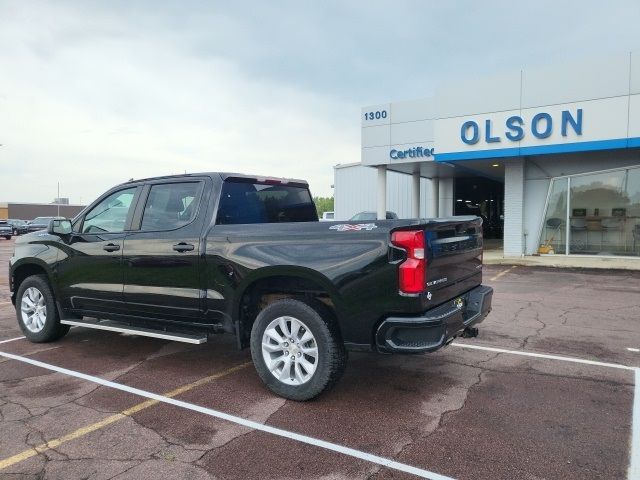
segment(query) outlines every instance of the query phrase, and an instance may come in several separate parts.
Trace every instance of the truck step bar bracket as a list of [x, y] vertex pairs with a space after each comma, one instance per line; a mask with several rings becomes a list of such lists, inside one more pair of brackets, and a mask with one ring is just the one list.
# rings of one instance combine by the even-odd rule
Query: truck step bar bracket
[[206, 334], [192, 334], [163, 331], [140, 327], [132, 326], [126, 324], [108, 320], [98, 322], [73, 319], [63, 319], [60, 323], [65, 325], [76, 326], [117, 332], [162, 339], [194, 344], [201, 344], [207, 342], [208, 338]]

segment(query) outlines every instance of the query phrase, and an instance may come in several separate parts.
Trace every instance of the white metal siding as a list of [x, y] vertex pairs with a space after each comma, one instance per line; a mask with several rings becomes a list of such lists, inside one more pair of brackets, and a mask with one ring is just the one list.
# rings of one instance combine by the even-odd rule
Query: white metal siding
[[[376, 211], [376, 191], [377, 169], [357, 164], [355, 165], [334, 167], [334, 202], [335, 220], [347, 220], [357, 213], [363, 211]], [[391, 171], [387, 171], [387, 210], [395, 212], [400, 218], [412, 218], [411, 205], [412, 186], [411, 181], [411, 176]], [[422, 177], [421, 181], [420, 204], [420, 216], [425, 218], [429, 214], [430, 190], [430, 180]]]
[[524, 171], [524, 159], [517, 158], [505, 163], [505, 190], [504, 213], [504, 256], [521, 256], [523, 253], [523, 231]]

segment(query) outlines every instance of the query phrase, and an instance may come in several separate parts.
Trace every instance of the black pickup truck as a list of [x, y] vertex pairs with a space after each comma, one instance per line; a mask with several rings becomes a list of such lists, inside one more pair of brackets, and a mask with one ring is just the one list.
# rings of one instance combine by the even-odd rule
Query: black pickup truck
[[228, 332], [236, 335], [239, 348], [250, 347], [256, 371], [269, 388], [286, 398], [301, 400], [311, 399], [336, 382], [345, 368], [347, 349], [371, 350], [383, 353], [416, 353], [436, 351], [464, 333], [472, 335], [491, 309], [492, 288], [482, 285], [482, 225], [478, 217], [350, 222], [319, 222], [308, 186], [304, 181], [220, 173], [204, 173], [135, 180], [112, 188], [71, 220], [52, 219], [48, 229], [18, 237], [10, 264], [10, 286], [19, 324], [26, 337], [33, 342], [51, 342], [64, 336], [72, 325], [203, 344], [211, 333]]

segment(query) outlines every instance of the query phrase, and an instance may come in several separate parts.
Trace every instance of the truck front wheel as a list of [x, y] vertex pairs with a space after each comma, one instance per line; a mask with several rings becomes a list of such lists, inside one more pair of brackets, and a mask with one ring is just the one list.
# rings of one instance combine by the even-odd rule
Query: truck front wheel
[[16, 312], [19, 325], [26, 338], [31, 342], [40, 343], [54, 341], [64, 336], [69, 330], [69, 326], [60, 323], [54, 297], [46, 275], [32, 275], [23, 280], [18, 290], [16, 298]]
[[346, 362], [346, 353], [335, 324], [323, 307], [319, 305], [314, 307], [302, 301], [293, 299], [282, 299], [270, 304], [259, 313], [253, 325], [251, 335], [251, 351], [254, 365], [259, 375], [268, 388], [277, 394], [286, 398], [299, 401], [310, 400], [332, 386], [342, 375]]

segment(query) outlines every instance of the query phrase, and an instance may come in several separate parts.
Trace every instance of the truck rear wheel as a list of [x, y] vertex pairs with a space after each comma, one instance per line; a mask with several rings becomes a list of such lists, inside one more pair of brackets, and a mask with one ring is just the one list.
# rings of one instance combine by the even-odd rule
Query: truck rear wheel
[[332, 386], [342, 376], [346, 363], [346, 353], [335, 324], [320, 305], [314, 307], [302, 301], [293, 299], [283, 299], [272, 303], [260, 312], [253, 325], [251, 335], [251, 351], [254, 365], [263, 382], [275, 393], [286, 398], [299, 401], [310, 400]]
[[54, 297], [46, 275], [32, 275], [23, 280], [18, 290], [16, 298], [16, 310], [19, 326], [26, 337], [29, 341], [37, 343], [51, 342], [63, 337], [69, 330], [69, 326], [61, 324], [56, 306]]

